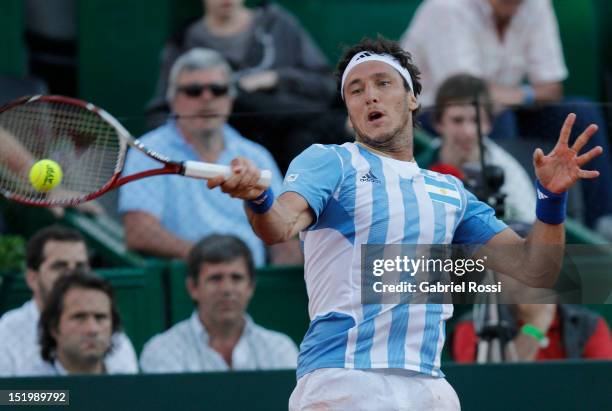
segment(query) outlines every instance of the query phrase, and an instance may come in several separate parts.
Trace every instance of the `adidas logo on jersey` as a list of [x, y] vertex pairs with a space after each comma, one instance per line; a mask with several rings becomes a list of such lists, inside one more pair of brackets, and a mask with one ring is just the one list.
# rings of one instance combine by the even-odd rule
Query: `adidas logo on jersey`
[[381, 181], [373, 174], [371, 170], [370, 171], [362, 176], [359, 181], [364, 183], [371, 182], [369, 183], [381, 184]]

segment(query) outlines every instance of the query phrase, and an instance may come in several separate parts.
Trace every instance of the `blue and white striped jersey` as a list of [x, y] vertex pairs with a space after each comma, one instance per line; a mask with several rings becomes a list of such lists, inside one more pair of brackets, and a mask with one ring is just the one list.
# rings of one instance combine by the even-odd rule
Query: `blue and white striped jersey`
[[401, 161], [378, 155], [353, 142], [340, 145], [313, 145], [293, 160], [286, 175], [283, 192], [297, 192], [307, 201], [315, 215], [314, 223], [300, 234], [305, 254], [305, 278], [309, 300], [310, 327], [301, 345], [297, 373], [298, 378], [318, 368], [393, 368], [408, 369], [434, 376], [441, 376], [440, 359], [445, 337], [445, 320], [452, 315], [452, 304], [361, 304], [361, 244], [483, 244], [507, 226], [495, 218], [493, 210], [470, 194], [456, 178], [420, 169], [416, 163]]

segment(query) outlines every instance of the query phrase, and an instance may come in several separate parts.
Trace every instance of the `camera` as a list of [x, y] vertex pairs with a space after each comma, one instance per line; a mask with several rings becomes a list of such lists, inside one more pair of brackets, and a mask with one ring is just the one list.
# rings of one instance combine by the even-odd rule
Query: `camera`
[[483, 168], [480, 163], [468, 163], [463, 166], [463, 171], [465, 175], [464, 183], [467, 189], [475, 195], [480, 200], [491, 206], [495, 211], [497, 217], [502, 219], [505, 215], [505, 199], [506, 195], [500, 191], [504, 183], [504, 172], [501, 167], [493, 165], [487, 165]]

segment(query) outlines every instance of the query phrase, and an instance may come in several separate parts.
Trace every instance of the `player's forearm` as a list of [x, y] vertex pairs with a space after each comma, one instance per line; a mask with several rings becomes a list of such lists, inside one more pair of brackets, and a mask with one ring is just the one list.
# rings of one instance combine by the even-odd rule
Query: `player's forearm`
[[297, 234], [294, 228], [298, 220], [298, 215], [287, 210], [285, 206], [276, 200], [270, 210], [262, 214], [257, 214], [247, 207], [245, 207], [248, 219], [255, 233], [265, 244], [270, 245], [285, 242]]
[[528, 236], [524, 241], [521, 254], [515, 259], [514, 268], [517, 272], [523, 272], [524, 282], [534, 287], [551, 287], [555, 284], [563, 262], [564, 247], [565, 241], [565, 232], [563, 223], [555, 225], [543, 223], [542, 221], [536, 220]]
[[487, 259], [487, 268], [510, 276], [531, 287], [540, 288], [551, 288], [555, 283], [563, 261], [565, 234], [563, 224], [547, 224], [537, 219], [528, 237], [524, 239], [519, 236], [511, 229], [506, 229], [498, 234], [477, 252], [478, 257]]
[[268, 245], [284, 242], [294, 237], [301, 231], [310, 226], [313, 221], [314, 216], [307, 202], [301, 195], [294, 192], [285, 192], [270, 204], [253, 206], [253, 204], [245, 203], [245, 208], [248, 219], [255, 233]]

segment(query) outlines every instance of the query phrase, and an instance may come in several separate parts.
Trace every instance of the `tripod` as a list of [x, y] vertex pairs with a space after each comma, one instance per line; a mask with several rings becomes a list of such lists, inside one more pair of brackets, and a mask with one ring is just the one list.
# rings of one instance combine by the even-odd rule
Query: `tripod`
[[[494, 294], [485, 297], [486, 301], [475, 306], [474, 313], [474, 324], [476, 332], [479, 338], [477, 349], [477, 363], [481, 364], [486, 363], [517, 362], [518, 357], [511, 333], [511, 327], [501, 314], [501, 310], [505, 309], [498, 304], [498, 297]], [[495, 273], [488, 270], [486, 271], [495, 280]]]

